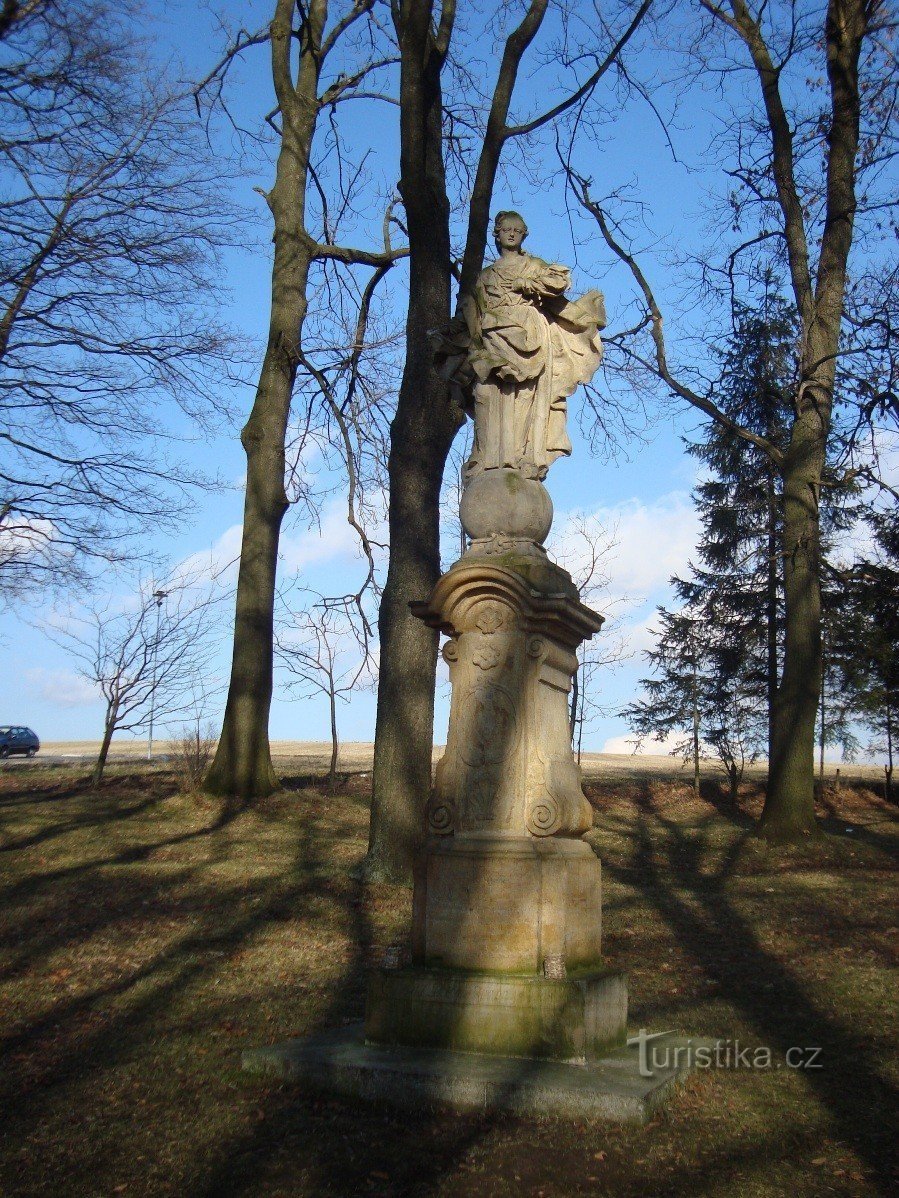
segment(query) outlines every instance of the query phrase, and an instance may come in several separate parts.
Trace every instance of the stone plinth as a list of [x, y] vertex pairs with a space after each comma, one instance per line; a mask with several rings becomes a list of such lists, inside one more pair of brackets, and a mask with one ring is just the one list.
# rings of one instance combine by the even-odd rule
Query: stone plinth
[[382, 1107], [387, 1104], [403, 1109], [445, 1107], [478, 1113], [503, 1110], [525, 1116], [551, 1114], [579, 1119], [645, 1123], [670, 1094], [679, 1080], [694, 1068], [699, 1047], [714, 1053], [714, 1044], [667, 1035], [653, 1037], [663, 1067], [643, 1068], [637, 1045], [615, 1049], [597, 1062], [584, 1065], [549, 1060], [398, 1046], [383, 1047], [365, 1043], [362, 1028], [357, 1025], [264, 1048], [247, 1049], [242, 1054], [243, 1068], [255, 1074], [300, 1084], [312, 1090], [341, 1095]]
[[626, 1041], [627, 991], [623, 974], [597, 971], [578, 976], [555, 979], [534, 975], [414, 968], [375, 971], [370, 981], [365, 1032], [369, 1044], [414, 1046], [515, 1057], [549, 1059], [580, 1064], [593, 1063]]

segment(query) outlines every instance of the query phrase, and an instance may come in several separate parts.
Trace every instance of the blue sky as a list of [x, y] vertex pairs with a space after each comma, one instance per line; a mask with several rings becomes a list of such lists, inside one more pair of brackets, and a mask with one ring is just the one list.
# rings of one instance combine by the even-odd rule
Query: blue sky
[[[618, 543], [607, 559], [611, 581], [601, 605], [616, 611], [629, 659], [602, 680], [604, 702], [613, 710], [634, 698], [656, 605], [669, 599], [668, 577], [686, 571], [698, 527], [690, 501], [696, 465], [683, 451], [681, 437], [700, 427], [694, 414], [669, 408], [655, 412], [642, 438], [623, 439], [612, 454], [594, 458], [570, 418], [575, 455], [555, 465], [547, 482], [556, 508], [554, 536], [562, 554], [571, 516], [579, 513], [607, 529]], [[650, 208], [653, 236], [645, 238], [657, 293], [676, 307], [683, 277], [672, 255], [698, 249], [708, 234], [703, 213], [711, 191], [722, 184], [718, 173], [709, 169], [707, 150], [718, 127], [719, 98], [694, 92], [682, 104], [673, 134], [684, 161], [673, 160], [657, 121], [645, 105], [635, 105], [625, 122], [608, 124], [601, 140], [578, 164], [595, 178], [598, 193], [633, 182]], [[0, 649], [6, 662], [0, 678], [0, 717], [33, 726], [44, 740], [98, 738], [102, 727], [102, 707], [89, 685], [77, 677], [63, 651], [46, 636], [47, 606], [0, 616]], [[239, 543], [245, 458], [236, 435], [253, 399], [250, 389], [233, 393], [238, 419], [208, 442], [190, 446], [199, 465], [223, 478], [229, 486], [217, 494], [199, 496], [191, 521], [152, 548], [171, 562], [231, 559]], [[593, 244], [581, 244], [575, 261], [562, 187], [557, 183], [537, 189], [520, 180], [497, 185], [493, 208], [521, 207], [531, 229], [528, 248], [542, 257], [575, 265], [575, 292], [597, 285], [605, 292], [610, 328], [620, 327], [632, 287], [619, 268], [610, 269]], [[233, 197], [247, 208], [245, 247], [228, 253], [224, 263], [231, 298], [226, 318], [260, 348], [268, 320], [270, 222], [263, 202], [252, 188], [271, 186], [271, 161], [262, 150], [248, 153], [233, 185]], [[361, 558], [343, 518], [344, 502], [339, 492], [321, 500], [320, 530], [293, 513], [285, 520], [281, 582], [297, 575], [305, 585], [329, 595], [354, 587], [362, 572]], [[157, 2], [146, 5], [146, 22], [157, 56], [178, 63], [185, 76], [195, 78], [207, 71], [221, 49], [222, 37], [207, 5]], [[323, 700], [289, 698], [279, 674], [270, 727], [273, 739], [319, 740], [327, 737], [327, 710]], [[374, 122], [360, 104], [350, 116], [349, 137], [371, 146], [373, 186], [387, 186], [395, 167], [394, 109], [382, 105]], [[239, 114], [253, 125], [273, 106], [266, 48], [260, 48], [235, 72], [231, 97]], [[341, 736], [348, 740], [371, 740], [376, 700], [372, 691], [357, 691], [339, 713]], [[586, 749], [626, 751], [627, 727], [618, 716], [599, 719], [585, 738]], [[230, 2], [219, 7], [251, 29], [262, 23], [272, 4]], [[129, 583], [112, 575], [98, 579], [97, 592], [124, 600]], [[439, 687], [435, 740], [444, 740], [448, 704], [445, 685]], [[231, 636], [225, 622], [220, 637], [220, 678], [227, 678]], [[391, 278], [391, 292], [401, 304], [404, 278], [400, 266]], [[524, 83], [525, 106], [532, 105], [542, 76]], [[550, 27], [533, 60], [545, 52], [555, 31]], [[359, 243], [368, 231], [364, 212], [357, 222]], [[659, 48], [649, 45], [641, 51], [645, 66]]]

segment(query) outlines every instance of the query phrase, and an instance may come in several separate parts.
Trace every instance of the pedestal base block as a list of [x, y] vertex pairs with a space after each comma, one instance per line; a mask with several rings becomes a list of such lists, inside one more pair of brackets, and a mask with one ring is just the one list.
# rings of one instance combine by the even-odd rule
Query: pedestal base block
[[410, 967], [398, 970], [376, 969], [370, 977], [365, 1028], [366, 1043], [386, 1046], [401, 1045], [512, 1057], [546, 1059], [583, 1064], [595, 1061], [626, 1041], [627, 987], [625, 974], [601, 970], [563, 979]]
[[547, 957], [564, 965], [568, 972], [601, 969], [601, 863], [587, 843], [575, 839], [463, 835], [430, 841], [416, 871], [413, 918], [412, 959], [416, 966], [542, 974]]

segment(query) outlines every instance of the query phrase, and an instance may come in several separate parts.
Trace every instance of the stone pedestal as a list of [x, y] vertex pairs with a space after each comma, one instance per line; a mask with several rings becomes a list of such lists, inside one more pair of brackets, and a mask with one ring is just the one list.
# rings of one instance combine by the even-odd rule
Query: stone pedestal
[[451, 671], [452, 697], [447, 748], [437, 767], [427, 814], [429, 837], [415, 873], [411, 966], [376, 971], [370, 985], [366, 1025], [366, 1042], [587, 1063], [626, 1040], [627, 991], [624, 976], [607, 971], [601, 960], [601, 864], [582, 837], [593, 821], [570, 745], [569, 698], [578, 645], [601, 628], [602, 618], [581, 603], [568, 573], [550, 561], [540, 544], [551, 523], [552, 507], [543, 484], [506, 469], [477, 476], [463, 498], [462, 515], [472, 540], [470, 550], [440, 579], [429, 601], [413, 606], [416, 615], [449, 635], [443, 653]]

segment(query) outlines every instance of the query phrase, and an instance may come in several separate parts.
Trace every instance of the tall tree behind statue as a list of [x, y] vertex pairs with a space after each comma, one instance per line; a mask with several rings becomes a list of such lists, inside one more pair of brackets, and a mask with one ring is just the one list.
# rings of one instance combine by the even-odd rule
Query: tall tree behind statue
[[273, 684], [273, 630], [277, 557], [282, 520], [289, 505], [285, 482], [288, 421], [299, 368], [314, 373], [304, 353], [303, 332], [308, 310], [309, 274], [317, 262], [328, 261], [371, 267], [379, 280], [400, 254], [390, 249], [385, 221], [385, 247], [381, 253], [334, 245], [324, 211], [325, 240], [319, 242], [307, 231], [307, 206], [313, 144], [321, 112], [332, 110], [385, 62], [375, 28], [372, 35], [373, 51], [366, 41], [350, 74], [336, 69], [329, 84], [322, 79], [330, 56], [357, 23], [367, 19], [375, 0], [360, 0], [328, 25], [328, 0], [312, 0], [308, 7], [293, 0], [277, 0], [272, 25], [255, 34], [239, 33], [223, 59], [198, 89], [198, 95], [211, 88], [216, 99], [230, 63], [254, 44], [269, 44], [279, 123], [279, 147], [274, 186], [264, 195], [274, 224], [269, 333], [253, 408], [240, 437], [247, 456], [247, 476], [230, 682], [222, 732], [205, 784], [209, 792], [254, 797], [268, 795], [277, 784], [271, 761], [268, 726]]
[[[661, 609], [662, 628], [657, 649], [647, 655], [659, 677], [641, 680], [645, 696], [624, 711], [638, 734], [660, 736], [692, 724], [684, 755], [693, 755], [696, 772], [701, 753], [713, 748], [728, 771], [734, 798], [744, 762], [770, 753], [774, 738], [772, 719], [783, 658], [782, 482], [768, 456], [735, 432], [713, 421], [705, 426], [703, 440], [687, 444], [688, 452], [700, 460], [710, 474], [693, 490], [703, 529], [690, 575], [671, 580], [684, 611], [673, 614]], [[734, 332], [719, 357], [721, 372], [716, 389], [718, 403], [728, 418], [783, 449], [792, 413], [791, 401], [798, 368], [798, 322], [794, 308], [775, 291], [769, 277], [755, 309], [739, 305], [734, 314]], [[827, 471], [821, 507], [824, 546], [850, 518], [846, 489], [835, 485], [833, 469]]]
[[[423, 827], [423, 813], [430, 789], [437, 634], [410, 615], [409, 602], [426, 600], [439, 576], [439, 497], [449, 448], [464, 418], [459, 400], [434, 368], [428, 333], [448, 326], [453, 269], [445, 163], [442, 76], [455, 26], [455, 0], [445, 0], [436, 19], [434, 0], [404, 0], [393, 9], [401, 56], [401, 193], [405, 204], [410, 247], [410, 289], [404, 373], [390, 441], [390, 564], [379, 617], [381, 647], [372, 812], [367, 869], [371, 877], [408, 880]], [[483, 264], [494, 186], [503, 152], [509, 141], [532, 134], [589, 99], [645, 17], [652, 0], [637, 5], [585, 80], [549, 110], [516, 125], [508, 121], [520, 63], [543, 21], [549, 0], [531, 0], [519, 25], [506, 37], [473, 174], [463, 260], [458, 274], [460, 298], [471, 292]]]
[[[717, 403], [713, 387], [706, 390], [670, 359], [661, 309], [647, 277], [610, 212], [615, 203], [595, 200], [588, 179], [568, 167], [573, 193], [596, 222], [608, 246], [631, 270], [645, 312], [619, 344], [637, 371], [654, 374], [670, 392], [757, 446], [769, 459], [783, 482], [783, 520], [779, 547], [784, 573], [784, 660], [773, 708], [769, 784], [759, 832], [774, 842], [814, 835], [814, 744], [821, 675], [821, 494], [828, 449], [834, 435], [834, 394], [838, 360], [845, 372], [865, 368], [857, 393], [866, 395], [856, 414], [860, 426], [888, 401], [882, 380], [888, 377], [895, 281], [891, 264], [873, 254], [849, 277], [850, 254], [858, 224], [871, 239], [866, 251], [885, 235], [884, 213], [895, 208], [896, 195], [887, 178], [897, 116], [897, 73], [889, 10], [877, 0], [829, 0], [822, 24], [819, 10], [796, 5], [785, 20], [783, 10], [728, 0], [726, 4], [704, 3], [708, 22], [692, 43], [700, 79], [712, 72], [723, 82], [735, 76], [734, 62], [752, 69], [761, 108], [747, 116], [735, 110], [730, 134], [733, 150], [725, 237], [736, 235], [720, 263], [704, 262], [705, 295], [731, 296], [738, 280], [758, 279], [760, 263], [772, 260], [787, 272], [799, 321], [799, 369], [783, 448], [729, 418]], [[823, 77], [822, 96], [804, 85], [810, 74]], [[736, 103], [745, 103], [745, 93], [734, 93]]]

